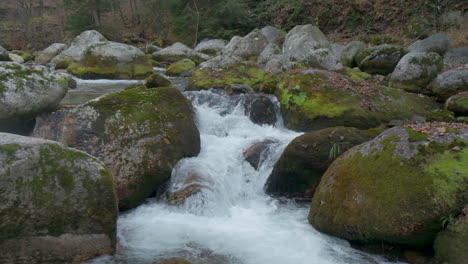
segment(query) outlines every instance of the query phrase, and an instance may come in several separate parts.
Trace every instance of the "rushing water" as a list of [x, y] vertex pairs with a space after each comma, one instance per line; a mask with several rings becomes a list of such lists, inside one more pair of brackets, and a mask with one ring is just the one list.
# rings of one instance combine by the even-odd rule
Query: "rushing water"
[[[196, 263], [223, 264], [280, 264], [387, 263], [381, 258], [365, 254], [351, 248], [347, 242], [321, 234], [315, 230], [307, 221], [308, 205], [298, 205], [291, 201], [274, 199], [264, 193], [264, 186], [275, 162], [289, 142], [300, 134], [284, 128], [277, 110], [278, 123], [274, 126], [262, 126], [252, 123], [244, 106], [244, 96], [230, 96], [208, 91], [184, 93], [192, 101], [196, 111], [197, 123], [201, 136], [201, 152], [198, 157], [183, 159], [174, 170], [168, 190], [175, 191], [184, 187], [184, 180], [194, 173], [200, 177], [199, 182], [203, 187], [202, 191], [188, 198], [183, 205], [175, 206], [168, 205], [162, 200], [150, 200], [145, 204], [120, 216], [118, 223], [118, 233], [119, 243], [117, 256], [99, 258], [91, 263], [118, 263], [147, 264], [158, 263], [158, 260], [176, 257], [182, 257]], [[243, 157], [242, 153], [253, 144], [270, 139], [275, 142], [263, 153], [258, 171], [254, 169]]]

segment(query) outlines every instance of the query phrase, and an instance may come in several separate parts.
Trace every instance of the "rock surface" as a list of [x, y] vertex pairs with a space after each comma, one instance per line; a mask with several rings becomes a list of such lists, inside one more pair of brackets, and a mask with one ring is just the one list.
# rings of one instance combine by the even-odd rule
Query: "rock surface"
[[264, 141], [255, 143], [243, 152], [243, 156], [248, 163], [257, 170], [261, 164], [260, 163], [262, 160], [262, 156], [265, 151], [273, 144], [276, 142], [270, 140], [266, 140]]
[[72, 41], [68, 48], [67, 48], [54, 57], [51, 62], [57, 64], [62, 63], [65, 61], [80, 60], [85, 53], [86, 49], [90, 46], [96, 43], [103, 42], [107, 41], [104, 36], [98, 32], [94, 30], [89, 30], [83, 32]]
[[391, 73], [395, 68], [400, 60], [407, 52], [404, 48], [399, 46], [387, 44], [384, 44], [376, 46], [364, 50], [356, 56], [361, 56], [363, 59], [358, 58], [359, 67], [362, 71], [367, 72], [373, 74], [380, 74], [385, 75]]
[[170, 178], [172, 169], [181, 158], [199, 155], [200, 147], [200, 139], [198, 130], [195, 124], [191, 103], [177, 89], [168, 87], [162, 87], [155, 89], [134, 89], [108, 95], [75, 108], [65, 109], [39, 119], [34, 132], [34, 136], [55, 140], [63, 143], [68, 146], [82, 150], [98, 158], [109, 167], [113, 175], [116, 185], [120, 209], [126, 209], [136, 207], [142, 203], [166, 181]]
[[456, 68], [442, 72], [432, 81], [428, 87], [430, 93], [436, 95], [440, 99], [444, 100], [453, 95], [459, 92], [468, 91], [468, 67], [460, 67]]
[[64, 75], [54, 73], [42, 66], [29, 67], [19, 64], [11, 62], [0, 62], [0, 132], [8, 132], [21, 133], [28, 129], [29, 126], [36, 116], [42, 113], [54, 110], [59, 106], [60, 102], [67, 92], [69, 77]]
[[468, 125], [457, 123], [427, 123], [403, 127], [396, 127], [386, 131], [373, 140], [350, 149], [333, 162], [324, 175], [316, 191], [309, 216], [310, 223], [319, 231], [345, 239], [367, 243], [388, 243], [415, 246], [430, 246], [441, 229], [443, 218], [459, 211], [465, 206], [468, 193], [468, 151]]
[[431, 52], [412, 52], [405, 55], [398, 63], [390, 78], [389, 86], [395, 88], [403, 89], [410, 92], [421, 92], [437, 75], [442, 68], [442, 58], [437, 53]]
[[0, 47], [0, 61], [11, 61], [10, 57], [9, 59], [9, 54], [7, 50], [1, 46]]
[[210, 40], [202, 41], [195, 47], [195, 51], [198, 52], [204, 53], [210, 55], [215, 55], [223, 49], [227, 43], [225, 40], [221, 39], [212, 39]]
[[450, 47], [451, 43], [449, 37], [445, 34], [435, 34], [423, 40], [419, 40], [410, 45], [408, 49], [412, 52], [435, 52], [439, 54], [440, 55], [444, 55]]
[[76, 150], [68, 148], [56, 142], [45, 140], [0, 133], [0, 198], [2, 202], [0, 206], [0, 262], [4, 264], [31, 263], [67, 263], [78, 264], [100, 255], [113, 253], [116, 244], [117, 199], [114, 189], [112, 176], [108, 168], [95, 158]]
[[[438, 234], [434, 244], [434, 249], [436, 254], [436, 258], [444, 263], [451, 264], [464, 264], [468, 258], [468, 215], [462, 214], [458, 219], [448, 225], [447, 229], [443, 231]], [[468, 212], [468, 205], [464, 209]]]
[[167, 74], [172, 75], [180, 75], [186, 72], [191, 70], [196, 67], [196, 63], [189, 59], [185, 59], [178, 62], [171, 64], [167, 69]]
[[352, 41], [346, 45], [341, 54], [340, 59], [341, 63], [345, 66], [349, 67], [353, 67], [357, 66], [356, 62], [355, 61], [355, 56], [366, 48], [366, 44], [364, 42], [360, 41]]
[[36, 61], [37, 63], [45, 65], [46, 64], [50, 62], [50, 61], [67, 47], [67, 45], [62, 43], [54, 43], [40, 53], [40, 54]]
[[453, 112], [458, 115], [468, 115], [468, 91], [464, 92], [462, 92], [452, 96], [448, 99], [447, 100], [446, 105], [446, 109]]
[[294, 139], [287, 147], [275, 165], [266, 185], [266, 192], [276, 196], [311, 198], [324, 172], [336, 157], [350, 148], [370, 139], [364, 132], [354, 128], [344, 127], [334, 127], [307, 133]]
[[262, 31], [257, 29], [243, 37], [239, 37], [237, 36], [232, 38], [230, 42], [224, 47], [223, 53], [224, 55], [235, 56], [241, 57], [245, 59], [256, 56], [259, 56], [266, 46], [268, 45], [269, 41], [266, 36], [262, 32]]
[[204, 61], [208, 60], [212, 58], [211, 56], [194, 50], [181, 43], [176, 43], [171, 46], [165, 48], [159, 51], [153, 53], [153, 59], [160, 62], [167, 63], [172, 63], [177, 62], [183, 59], [190, 59], [198, 64]]
[[450, 50], [445, 54], [443, 63], [445, 68], [451, 68], [468, 64], [468, 47], [464, 47], [466, 48], [458, 48]]
[[271, 99], [268, 96], [260, 94], [249, 95], [246, 99], [246, 110], [248, 113], [249, 119], [254, 123], [260, 125], [270, 125], [272, 126], [276, 124], [277, 120], [275, 110], [275, 106]]

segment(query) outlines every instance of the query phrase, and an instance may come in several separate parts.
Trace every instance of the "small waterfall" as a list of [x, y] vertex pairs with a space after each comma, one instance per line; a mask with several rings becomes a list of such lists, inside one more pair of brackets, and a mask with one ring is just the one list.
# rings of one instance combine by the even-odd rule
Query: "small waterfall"
[[[275, 99], [278, 121], [275, 126], [260, 126], [251, 122], [245, 104], [246, 95], [231, 96], [211, 91], [185, 92], [185, 95], [192, 101], [196, 111], [197, 122], [201, 135], [202, 150], [198, 157], [181, 160], [174, 170], [168, 192], [176, 192], [184, 188], [189, 184], [196, 184], [199, 190], [179, 205], [172, 206], [161, 200], [149, 202], [121, 216], [118, 223], [120, 246], [115, 258], [103, 257], [92, 263], [121, 263], [144, 264], [158, 263], [157, 260], [175, 257], [182, 257], [196, 263], [231, 264], [342, 264], [389, 263], [378, 257], [365, 254], [351, 248], [348, 242], [321, 234], [314, 229], [307, 221], [308, 205], [297, 204], [292, 201], [281, 201], [270, 197], [264, 193], [264, 185], [275, 163], [288, 143], [300, 134], [283, 128], [278, 102]], [[243, 157], [243, 152], [253, 144], [268, 140], [273, 143], [268, 146], [261, 157], [258, 169], [254, 169]]]

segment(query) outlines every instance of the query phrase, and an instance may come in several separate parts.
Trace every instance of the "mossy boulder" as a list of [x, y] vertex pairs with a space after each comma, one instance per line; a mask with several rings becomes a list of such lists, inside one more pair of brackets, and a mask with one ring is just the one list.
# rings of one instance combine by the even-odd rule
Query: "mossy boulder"
[[460, 123], [425, 123], [404, 127], [395, 127], [384, 132], [375, 139], [350, 149], [333, 162], [323, 176], [314, 196], [309, 216], [310, 223], [318, 230], [327, 234], [353, 241], [364, 243], [386, 243], [410, 246], [431, 246], [437, 234], [442, 228], [444, 218], [460, 211], [468, 201], [468, 126]]
[[81, 78], [88, 79], [143, 79], [153, 73], [153, 67], [150, 61], [140, 49], [129, 45], [113, 42], [103, 42], [93, 44], [88, 47], [80, 60], [75, 62], [71, 63], [67, 69], [70, 73]]
[[275, 165], [266, 185], [266, 192], [270, 194], [278, 196], [301, 197], [306, 197], [311, 198], [323, 174], [334, 159], [343, 152], [354, 146], [368, 141], [370, 138], [367, 134], [355, 128], [343, 127], [335, 127], [307, 133], [294, 139], [287, 147]]
[[183, 158], [197, 156], [200, 150], [200, 136], [194, 120], [194, 114], [190, 101], [183, 96], [177, 89], [169, 87], [161, 87], [157, 89], [133, 89], [107, 95], [99, 99], [77, 107], [62, 110], [38, 119], [33, 135], [62, 142], [66, 145], [86, 152], [98, 158], [109, 167], [113, 175], [116, 185], [120, 209], [126, 209], [136, 207], [140, 204], [170, 178], [172, 170], [178, 161]]
[[21, 57], [22, 58], [24, 62], [29, 62], [34, 60], [35, 59], [34, 55], [30, 54], [30, 53], [18, 50], [14, 50], [13, 52], [12, 50], [12, 53], [17, 55]]
[[0, 200], [0, 262], [4, 264], [31, 263], [67, 263], [78, 264], [91, 259], [98, 255], [113, 254], [116, 246], [116, 225], [118, 213], [117, 202], [112, 176], [108, 168], [95, 158], [77, 150], [68, 148], [57, 142], [8, 134], [0, 132]]
[[385, 75], [391, 73], [395, 68], [400, 60], [408, 51], [404, 48], [400, 46], [387, 44], [383, 44], [381, 45], [375, 46], [364, 50], [358, 54], [356, 59], [359, 63], [359, 67], [362, 71], [367, 72], [373, 74], [381, 74]]
[[386, 87], [381, 87], [375, 84], [356, 80], [337, 73], [310, 69], [285, 72], [279, 78], [276, 94], [281, 103], [281, 109], [287, 128], [302, 131], [311, 131], [331, 127], [342, 126], [355, 127], [361, 129], [373, 128], [393, 120], [400, 120], [407, 121], [424, 119], [437, 105], [429, 98]]
[[364, 42], [360, 41], [352, 41], [346, 45], [341, 54], [340, 60], [343, 65], [347, 67], [355, 67], [358, 65], [355, 60], [355, 56], [366, 48], [366, 44]]
[[229, 88], [233, 84], [245, 84], [252, 87], [260, 85], [265, 79], [266, 72], [258, 66], [245, 63], [237, 63], [235, 64], [226, 65], [221, 68], [216, 69], [210, 68], [198, 68], [193, 72], [188, 89], [191, 90], [205, 90], [213, 88]]
[[345, 70], [346, 74], [352, 78], [352, 79], [360, 81], [364, 81], [372, 79], [372, 75], [369, 74], [361, 71], [360, 69], [356, 67], [354, 68], [350, 68], [346, 67]]
[[189, 59], [184, 59], [184, 60], [171, 64], [167, 69], [167, 73], [170, 75], [180, 75], [196, 67], [196, 63]]
[[452, 223], [448, 225], [447, 229], [443, 231], [438, 234], [436, 239], [434, 245], [435, 254], [437, 259], [444, 263], [451, 264], [463, 264], [467, 262], [468, 256], [468, 215], [462, 215]]
[[9, 53], [6, 49], [1, 46], [0, 47], [0, 61], [11, 61], [11, 59], [9, 57]]
[[36, 116], [42, 113], [55, 110], [68, 91], [68, 86], [69, 76], [52, 72], [47, 68], [43, 66], [39, 66], [27, 67], [21, 64], [10, 62], [0, 62], [0, 132], [21, 133], [26, 133], [34, 124], [34, 120]]
[[390, 78], [389, 86], [395, 88], [403, 89], [410, 92], [414, 92], [418, 93], [423, 91], [426, 87], [437, 75], [442, 68], [442, 57], [433, 52], [412, 52], [405, 55], [398, 63]]
[[157, 73], [154, 73], [147, 78], [145, 84], [147, 88], [167, 87], [168, 87], [172, 86], [171, 81], [162, 75]]
[[458, 115], [468, 115], [468, 91], [466, 92], [462, 92], [451, 97], [447, 100], [446, 105], [446, 109], [453, 112]]
[[75, 60], [77, 61], [81, 59], [85, 53], [88, 47], [96, 43], [104, 43], [108, 41], [103, 35], [98, 32], [94, 30], [88, 30], [83, 32], [79, 36], [75, 37], [68, 47], [67, 47], [50, 61], [55, 64], [62, 63], [65, 61], [71, 61]]
[[460, 67], [448, 70], [441, 73], [427, 86], [428, 92], [436, 96], [441, 100], [446, 100], [451, 96], [464, 91], [468, 91], [468, 67]]

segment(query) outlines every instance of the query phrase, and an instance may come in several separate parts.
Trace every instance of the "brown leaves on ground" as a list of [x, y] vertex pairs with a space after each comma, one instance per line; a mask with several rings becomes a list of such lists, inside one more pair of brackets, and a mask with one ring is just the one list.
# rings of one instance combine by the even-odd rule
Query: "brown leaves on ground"
[[461, 123], [445, 122], [431, 122], [433, 123], [426, 122], [428, 123], [424, 123], [410, 124], [406, 125], [403, 127], [411, 128], [416, 131], [424, 133], [430, 136], [442, 136], [451, 131], [452, 130], [464, 129], [468, 129], [468, 124]]

